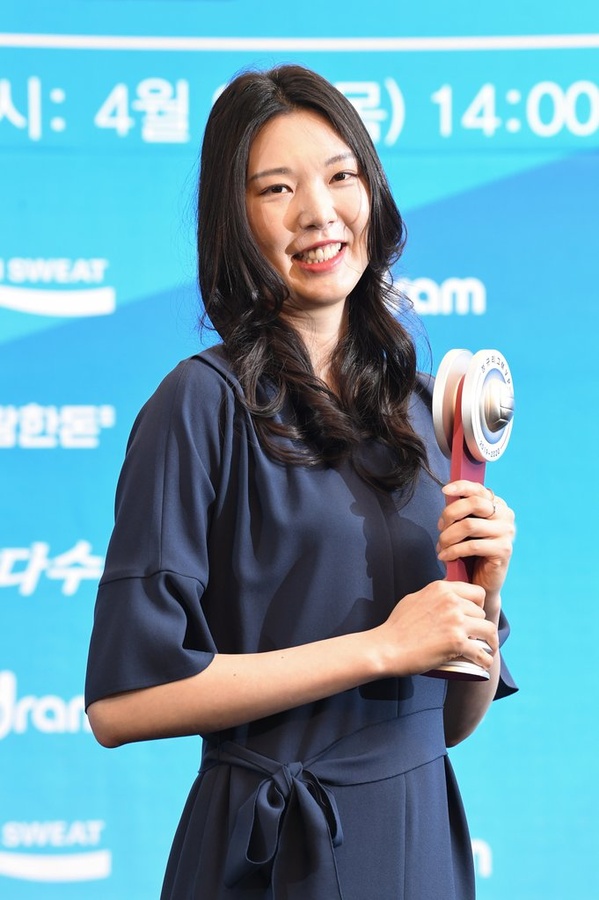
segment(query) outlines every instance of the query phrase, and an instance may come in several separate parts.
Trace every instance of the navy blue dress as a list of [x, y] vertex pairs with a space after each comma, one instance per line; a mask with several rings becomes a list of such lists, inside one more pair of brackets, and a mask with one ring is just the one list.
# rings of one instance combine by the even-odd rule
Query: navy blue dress
[[[336, 468], [289, 466], [272, 461], [261, 448], [222, 348], [214, 348], [178, 364], [143, 408], [133, 428], [117, 492], [116, 521], [98, 594], [86, 684], [86, 704], [111, 694], [187, 678], [207, 668], [215, 653], [250, 653], [288, 647], [374, 627], [386, 619], [399, 598], [445, 575], [436, 557], [437, 523], [444, 501], [438, 485], [423, 473], [409, 502], [371, 489], [348, 464]], [[227, 731], [202, 735], [202, 764], [177, 830], [166, 872], [161, 900], [471, 900], [475, 895], [469, 833], [444, 742], [442, 715], [446, 682], [421, 676], [379, 681]], [[438, 451], [432, 428], [429, 395], [424, 387], [413, 395], [410, 414], [416, 430], [426, 440], [431, 468], [447, 481], [447, 462]], [[498, 696], [516, 689], [505, 669]]]

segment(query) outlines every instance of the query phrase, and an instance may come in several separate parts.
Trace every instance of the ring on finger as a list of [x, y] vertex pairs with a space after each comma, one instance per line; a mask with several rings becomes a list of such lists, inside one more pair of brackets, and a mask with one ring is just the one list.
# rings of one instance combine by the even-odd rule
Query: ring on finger
[[492, 504], [493, 509], [491, 514], [487, 518], [492, 518], [496, 514], [497, 508], [496, 498], [494, 493], [492, 489], [487, 487], [487, 489], [491, 495], [489, 499]]

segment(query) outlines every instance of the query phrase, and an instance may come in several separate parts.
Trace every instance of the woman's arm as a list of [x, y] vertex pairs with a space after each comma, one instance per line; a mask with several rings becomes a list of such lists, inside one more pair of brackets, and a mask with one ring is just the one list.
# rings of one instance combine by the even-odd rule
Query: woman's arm
[[318, 700], [380, 678], [411, 675], [426, 671], [461, 654], [469, 655], [473, 661], [486, 666], [491, 664], [490, 656], [467, 639], [469, 635], [480, 636], [496, 648], [496, 631], [482, 611], [484, 593], [479, 586], [439, 581], [403, 598], [385, 623], [368, 631], [345, 635], [283, 650], [237, 655], [217, 654], [207, 669], [192, 677], [153, 687], [113, 695], [92, 703], [87, 709], [92, 729], [100, 744], [110, 747], [141, 740], [211, 732], [238, 725]]
[[282, 650], [248, 654], [217, 654], [207, 668], [195, 676], [166, 684], [107, 697], [90, 705], [88, 712], [93, 731], [100, 743], [112, 747], [128, 742], [146, 739], [212, 732], [242, 724], [337, 693], [377, 677], [377, 661], [365, 633], [349, 635]]
[[[444, 719], [446, 740], [447, 746], [454, 746], [466, 738], [473, 732], [484, 717], [495, 695], [498, 684], [501, 664], [499, 652], [494, 654], [492, 666], [489, 670], [489, 681], [471, 681], [449, 680], [444, 710]], [[491, 615], [487, 612], [487, 619], [498, 625], [499, 612], [495, 615]]]

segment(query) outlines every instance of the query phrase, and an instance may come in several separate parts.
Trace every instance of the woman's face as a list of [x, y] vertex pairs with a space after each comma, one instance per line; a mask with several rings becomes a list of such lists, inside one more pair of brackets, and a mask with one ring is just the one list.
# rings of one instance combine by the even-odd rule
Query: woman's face
[[314, 311], [328, 306], [342, 306], [362, 275], [368, 263], [367, 240], [370, 205], [367, 185], [352, 151], [323, 117], [313, 111], [301, 110], [275, 117], [264, 126], [253, 141], [249, 155], [246, 194], [246, 206], [250, 227], [259, 247], [267, 260], [283, 279], [291, 295], [285, 308], [289, 314]]

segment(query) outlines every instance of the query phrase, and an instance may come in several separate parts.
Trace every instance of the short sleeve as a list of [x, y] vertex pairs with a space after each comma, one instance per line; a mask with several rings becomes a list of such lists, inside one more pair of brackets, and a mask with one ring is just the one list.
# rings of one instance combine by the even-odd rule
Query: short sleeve
[[196, 356], [180, 364], [163, 382], [138, 415], [131, 434], [117, 489], [114, 527], [108, 549], [105, 569], [98, 589], [86, 677], [86, 705], [111, 694], [165, 683], [197, 674], [210, 664], [216, 649], [202, 606], [202, 599], [209, 576], [208, 534], [219, 481], [226, 463], [226, 448], [235, 402], [232, 388], [215, 370]]
[[[511, 695], [519, 690], [505, 662], [503, 655], [501, 653], [501, 662], [500, 675], [494, 699], [499, 699]], [[500, 614], [498, 629], [500, 647], [502, 647], [509, 635], [510, 631], [510, 627], [507, 619], [502, 611]]]

